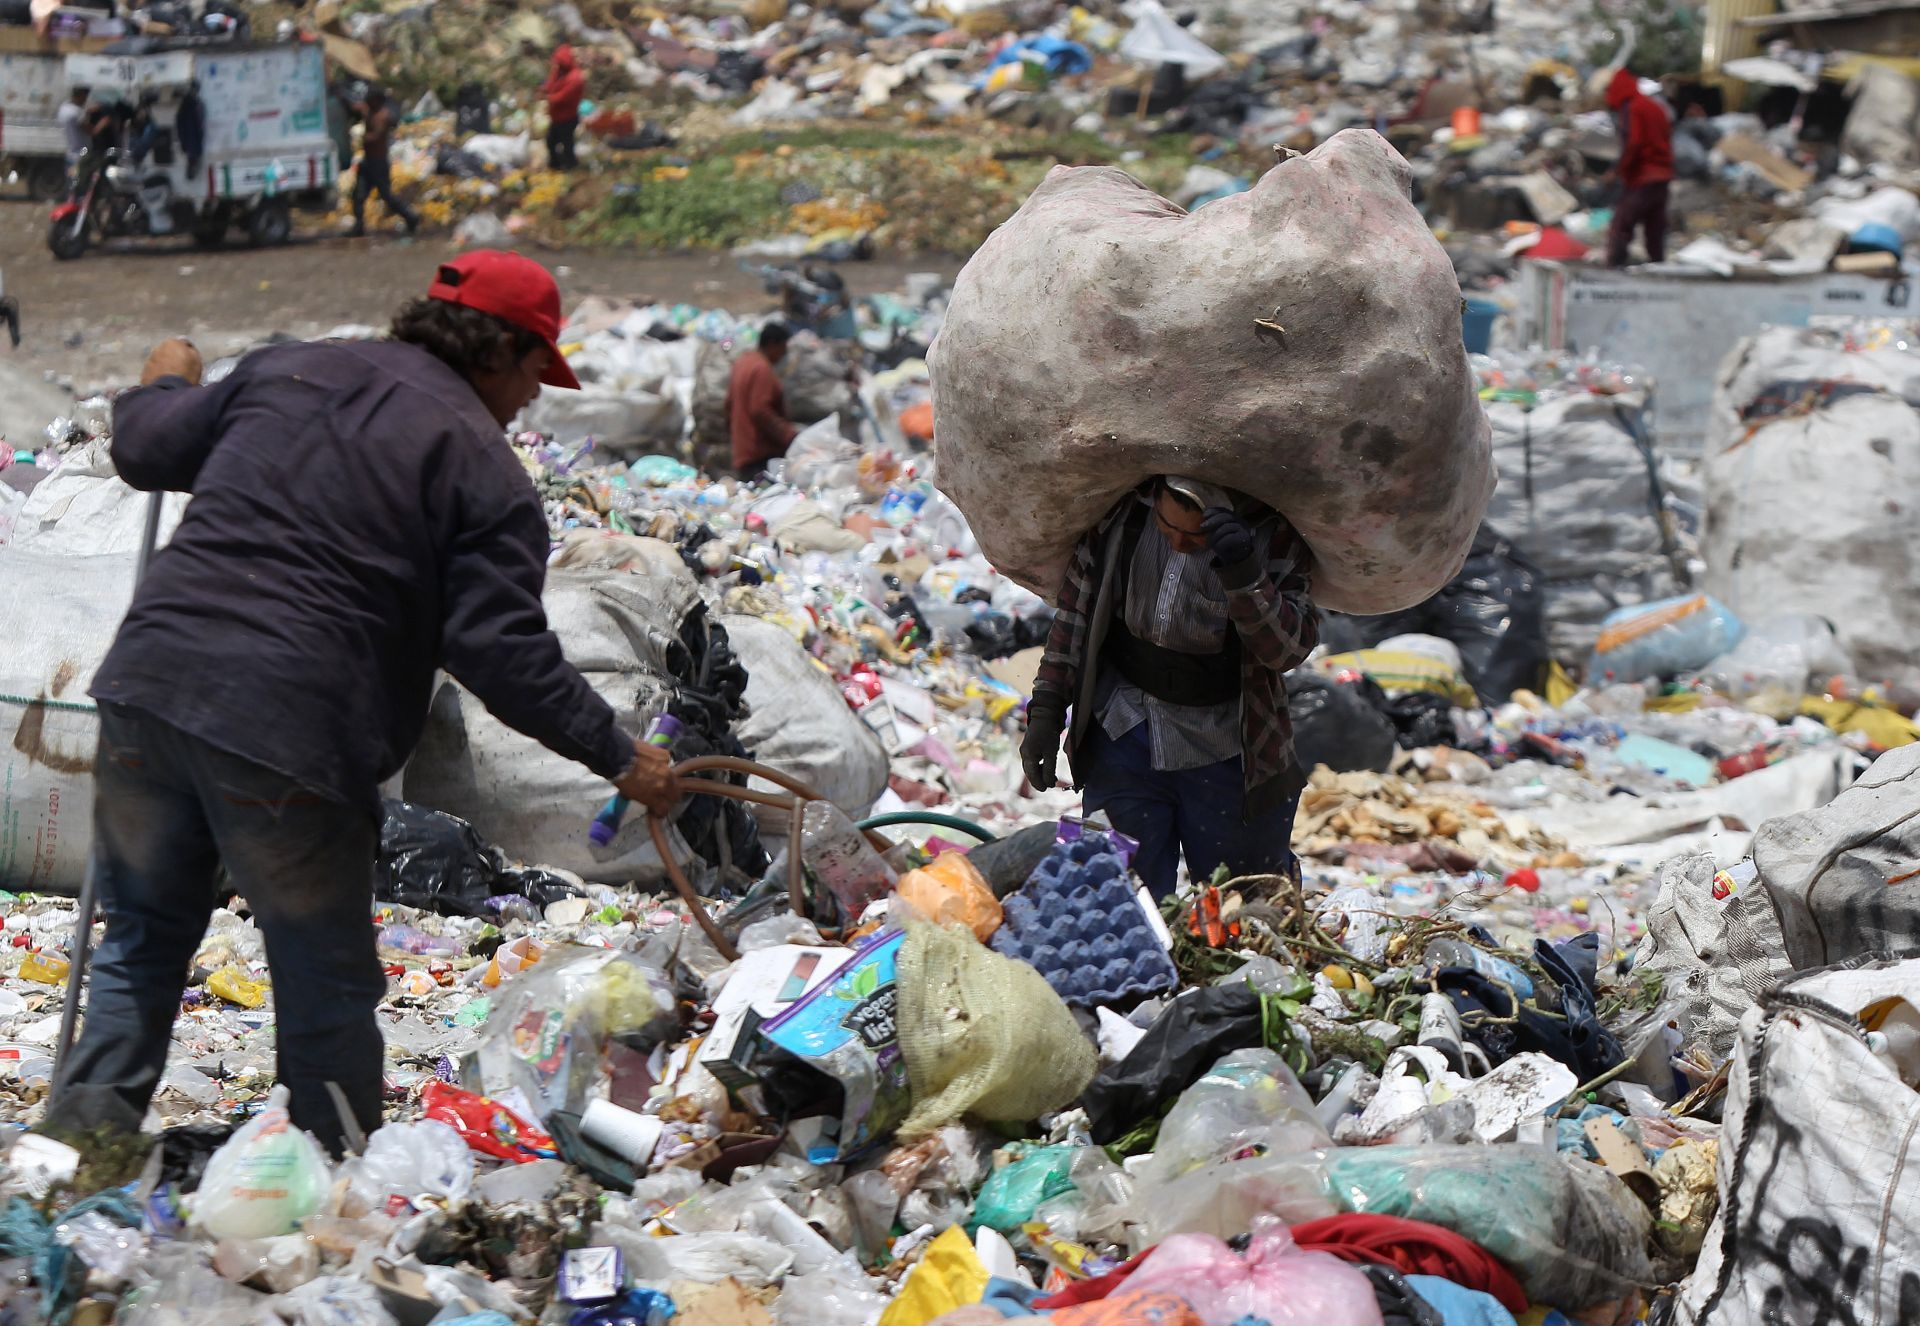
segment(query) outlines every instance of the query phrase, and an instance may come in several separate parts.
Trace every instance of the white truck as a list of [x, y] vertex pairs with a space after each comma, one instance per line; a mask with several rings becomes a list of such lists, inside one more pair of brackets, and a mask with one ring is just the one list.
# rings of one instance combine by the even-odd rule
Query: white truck
[[265, 46], [218, 45], [132, 54], [69, 55], [65, 63], [66, 84], [90, 89], [93, 97], [143, 108], [156, 128], [144, 154], [135, 159], [137, 134], [129, 134], [127, 149], [89, 175], [87, 187], [55, 210], [48, 243], [57, 258], [79, 257], [94, 239], [186, 234], [211, 247], [237, 225], [255, 244], [279, 244], [289, 238], [292, 208], [328, 209], [336, 196], [339, 162], [326, 126], [325, 58], [319, 44], [299, 42]]
[[70, 95], [65, 62], [69, 53], [95, 51], [108, 44], [106, 40], [58, 40], [39, 37], [29, 28], [0, 27], [0, 182], [15, 174], [34, 201], [51, 201], [65, 192], [65, 139], [56, 119], [59, 106]]

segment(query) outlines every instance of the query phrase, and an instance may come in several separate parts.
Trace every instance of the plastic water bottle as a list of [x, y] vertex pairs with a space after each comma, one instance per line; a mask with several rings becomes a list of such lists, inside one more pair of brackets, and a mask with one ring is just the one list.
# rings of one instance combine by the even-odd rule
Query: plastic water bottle
[[[629, 799], [617, 793], [606, 802], [588, 829], [590, 841], [596, 846], [607, 847], [613, 840], [630, 805]], [[682, 724], [670, 714], [662, 713], [654, 719], [645, 738], [646, 743], [669, 751], [682, 730]]]
[[1443, 938], [1428, 946], [1425, 956], [1429, 971], [1449, 967], [1462, 967], [1470, 969], [1487, 978], [1509, 986], [1519, 1000], [1531, 997], [1534, 989], [1532, 979], [1518, 967], [1482, 949], [1457, 939]]

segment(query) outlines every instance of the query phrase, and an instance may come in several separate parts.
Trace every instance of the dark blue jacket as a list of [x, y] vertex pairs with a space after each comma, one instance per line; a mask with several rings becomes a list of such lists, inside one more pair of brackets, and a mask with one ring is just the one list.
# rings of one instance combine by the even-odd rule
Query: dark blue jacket
[[113, 459], [135, 489], [189, 491], [194, 496], [175, 535], [157, 555], [91, 691], [97, 699], [135, 706], [222, 750], [277, 770], [326, 795], [378, 811], [377, 785], [401, 768], [421, 733], [436, 669], [450, 671], [507, 724], [610, 779], [630, 765], [633, 747], [608, 706], [565, 659], [540, 602], [549, 544], [542, 503], [499, 427], [463, 378], [423, 349], [394, 342], [322, 342], [275, 346], [246, 357], [222, 382], [197, 388], [176, 377], [125, 393], [115, 404]]

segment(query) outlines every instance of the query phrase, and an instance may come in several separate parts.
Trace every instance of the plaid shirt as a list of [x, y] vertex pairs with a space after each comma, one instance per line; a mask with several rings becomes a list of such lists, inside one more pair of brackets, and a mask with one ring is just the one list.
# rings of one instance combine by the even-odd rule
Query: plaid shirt
[[[1318, 642], [1318, 617], [1310, 598], [1309, 553], [1296, 533], [1276, 517], [1256, 524], [1256, 536], [1265, 535], [1271, 552], [1264, 568], [1255, 561], [1215, 569], [1227, 594], [1229, 616], [1242, 644], [1241, 742], [1244, 760], [1245, 817], [1278, 808], [1305, 786], [1305, 776], [1296, 757], [1283, 675], [1305, 661]], [[1071, 761], [1093, 716], [1098, 668], [1085, 667], [1088, 657], [1098, 658], [1112, 616], [1124, 610], [1122, 550], [1136, 541], [1151, 508], [1129, 496], [1077, 545], [1058, 597], [1057, 611], [1034, 685], [1035, 702], [1074, 707], [1067, 750]]]

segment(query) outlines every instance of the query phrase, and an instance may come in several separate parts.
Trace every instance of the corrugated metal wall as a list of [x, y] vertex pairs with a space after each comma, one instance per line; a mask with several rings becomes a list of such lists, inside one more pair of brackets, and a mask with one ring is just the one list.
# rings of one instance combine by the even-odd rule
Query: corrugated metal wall
[[1709, 0], [1703, 41], [1702, 74], [1715, 75], [1727, 61], [1760, 54], [1766, 34], [1764, 30], [1739, 26], [1736, 21], [1742, 18], [1770, 15], [1778, 11], [1776, 0]]

